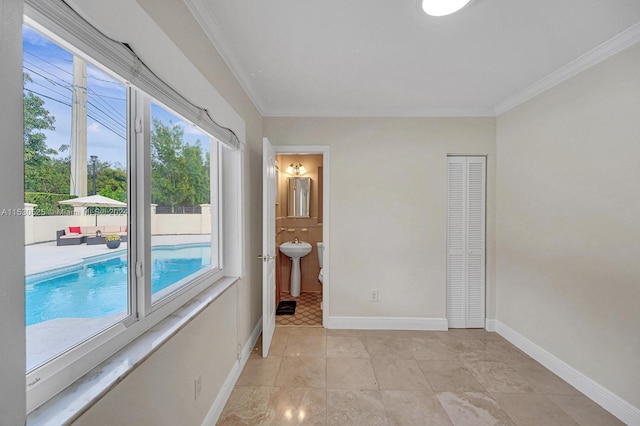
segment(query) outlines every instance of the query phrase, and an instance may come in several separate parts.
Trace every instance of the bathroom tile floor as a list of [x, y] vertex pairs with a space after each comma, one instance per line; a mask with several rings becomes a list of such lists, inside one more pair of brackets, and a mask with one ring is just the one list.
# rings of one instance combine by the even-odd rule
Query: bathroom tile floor
[[322, 293], [303, 292], [299, 297], [293, 297], [288, 293], [281, 293], [281, 300], [293, 300], [297, 301], [296, 309], [294, 315], [280, 315], [276, 316], [276, 324], [282, 326], [301, 326], [322, 327], [322, 312], [321, 307], [322, 297]]
[[260, 340], [248, 361], [220, 417], [218, 425], [498, 425], [622, 425], [617, 419], [582, 394], [498, 335], [481, 330], [417, 331], [327, 330], [320, 327], [276, 327], [268, 358], [260, 357]]

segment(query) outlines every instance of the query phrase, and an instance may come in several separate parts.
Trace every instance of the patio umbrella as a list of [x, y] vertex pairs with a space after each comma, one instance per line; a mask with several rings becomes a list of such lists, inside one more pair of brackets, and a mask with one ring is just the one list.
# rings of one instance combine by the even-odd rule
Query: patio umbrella
[[[67, 200], [59, 201], [59, 204], [70, 205], [74, 207], [96, 207], [119, 208], [127, 207], [127, 204], [120, 201], [116, 200], [100, 195], [91, 195]], [[97, 213], [96, 211], [95, 220], [95, 224], [97, 227]]]

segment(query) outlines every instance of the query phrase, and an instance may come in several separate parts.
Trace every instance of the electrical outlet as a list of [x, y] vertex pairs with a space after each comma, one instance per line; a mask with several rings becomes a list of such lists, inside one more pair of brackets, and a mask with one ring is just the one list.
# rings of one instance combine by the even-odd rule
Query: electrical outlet
[[379, 298], [379, 293], [377, 289], [372, 289], [370, 295], [370, 301], [373, 302], [378, 302]]
[[197, 400], [200, 395], [202, 387], [202, 380], [201, 375], [199, 375], [195, 378], [194, 383], [194, 399], [196, 399]]

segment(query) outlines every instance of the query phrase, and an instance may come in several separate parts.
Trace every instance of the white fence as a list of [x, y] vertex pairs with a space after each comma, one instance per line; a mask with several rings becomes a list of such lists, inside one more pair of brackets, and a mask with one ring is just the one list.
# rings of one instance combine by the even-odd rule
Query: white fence
[[[106, 214], [98, 215], [88, 215], [85, 208], [75, 208], [74, 214], [54, 216], [33, 216], [33, 210], [36, 205], [25, 203], [25, 245], [34, 244], [56, 240], [56, 231], [64, 229], [70, 226], [92, 226], [96, 224], [100, 226], [116, 225], [123, 226], [127, 224], [127, 215]], [[202, 204], [200, 214], [156, 214], [156, 205], [152, 205], [151, 214], [151, 235], [182, 235], [211, 234], [211, 208], [209, 204]]]

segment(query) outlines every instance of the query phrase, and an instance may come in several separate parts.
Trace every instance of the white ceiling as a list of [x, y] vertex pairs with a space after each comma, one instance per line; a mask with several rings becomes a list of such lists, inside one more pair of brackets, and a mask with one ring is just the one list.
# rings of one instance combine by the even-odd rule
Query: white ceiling
[[439, 18], [429, 17], [422, 12], [418, 0], [277, 0], [184, 0], [264, 116], [493, 116], [640, 39], [640, 0], [474, 0], [459, 13]]

